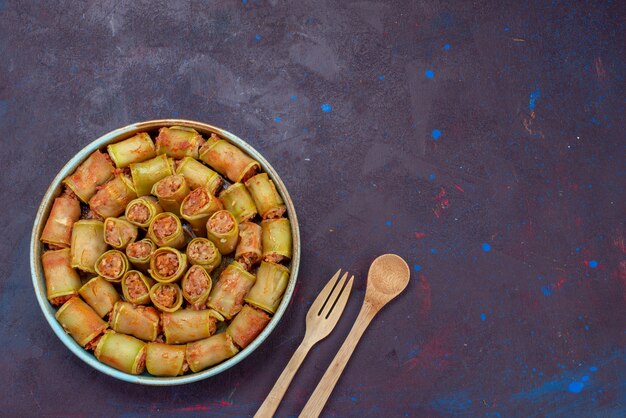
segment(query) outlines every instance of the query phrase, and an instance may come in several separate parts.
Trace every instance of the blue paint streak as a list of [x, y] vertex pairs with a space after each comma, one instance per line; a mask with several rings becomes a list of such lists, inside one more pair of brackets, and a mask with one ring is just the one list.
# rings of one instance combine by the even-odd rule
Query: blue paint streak
[[591, 366], [589, 369], [589, 371], [594, 372], [598, 371], [598, 368], [594, 366]]
[[491, 247], [490, 244], [486, 243], [482, 243], [481, 246], [482, 250], [486, 252], [487, 252], [491, 251]]
[[430, 174], [428, 178], [431, 182], [435, 180], [436, 177], [435, 174]]
[[291, 95], [290, 98], [293, 102], [294, 101], [297, 99], [297, 96], [295, 95]]
[[447, 51], [448, 50], [451, 48], [450, 44], [445, 44], [443, 48], [443, 49]]
[[552, 289], [550, 285], [546, 285], [541, 288], [542, 293], [546, 296], [549, 296], [553, 294]]
[[258, 33], [255, 37], [256, 40], [258, 41], [262, 39], [261, 35], [258, 35]]
[[431, 407], [441, 414], [446, 415], [454, 415], [458, 414], [460, 415], [466, 413], [466, 410], [472, 406], [473, 402], [466, 392], [461, 391], [461, 392], [445, 395], [436, 399], [431, 402]]
[[573, 382], [568, 385], [568, 390], [573, 393], [580, 393], [584, 387], [584, 383], [580, 382]]
[[598, 262], [596, 260], [593, 260], [589, 261], [589, 267], [594, 268], [596, 268], [598, 266]]
[[436, 140], [440, 138], [442, 134], [440, 130], [438, 129], [434, 129], [431, 133], [432, 138], [434, 138]]
[[282, 117], [278, 117], [278, 116], [274, 118], [275, 122], [280, 123], [282, 119], [280, 118]]
[[414, 271], [418, 272], [421, 271], [422, 267], [420, 265], [416, 264], [413, 267]]
[[537, 100], [540, 98], [540, 89], [537, 85], [535, 91], [531, 91], [529, 97], [529, 110], [531, 110], [531, 111], [535, 109]]
[[385, 222], [386, 226], [391, 226], [392, 224], [391, 220], [388, 220]]
[[332, 111], [332, 107], [331, 105], [327, 103], [323, 103], [321, 106], [321, 110], [326, 113], [328, 113]]
[[435, 75], [434, 71], [429, 69], [425, 70], [425, 76], [430, 79], [433, 79]]
[[486, 319], [486, 315], [485, 313], [481, 313], [480, 316], [481, 321], [483, 321], [483, 323]]
[[378, 78], [380, 79], [378, 80], [384, 81], [385, 80], [385, 76], [384, 75], [380, 75]]

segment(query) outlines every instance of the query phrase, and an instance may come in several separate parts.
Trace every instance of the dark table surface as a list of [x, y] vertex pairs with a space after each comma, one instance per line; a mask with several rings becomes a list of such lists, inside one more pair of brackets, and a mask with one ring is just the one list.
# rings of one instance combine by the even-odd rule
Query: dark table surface
[[[3, 416], [103, 416], [244, 416], [255, 412], [303, 336], [306, 307], [337, 268], [349, 269], [359, 281], [336, 331], [310, 353], [278, 411], [281, 416], [298, 414], [353, 323], [363, 298], [368, 266], [377, 255], [393, 251], [406, 259], [413, 271], [408, 289], [375, 319], [355, 352], [324, 411], [324, 416], [623, 416], [626, 412], [626, 272], [624, 226], [625, 9], [623, 2], [339, 1], [37, 2], [2, 0], [0, 6], [0, 128], [2, 145], [0, 287], [0, 406]], [[248, 141], [274, 165], [291, 193], [301, 224], [303, 254], [295, 301], [264, 345], [237, 366], [203, 382], [172, 388], [143, 387], [120, 382], [91, 369], [68, 351], [50, 329], [35, 301], [28, 264], [29, 238], [35, 213], [50, 180], [73, 154], [100, 135], [133, 122], [166, 117], [200, 120], [225, 128]]]

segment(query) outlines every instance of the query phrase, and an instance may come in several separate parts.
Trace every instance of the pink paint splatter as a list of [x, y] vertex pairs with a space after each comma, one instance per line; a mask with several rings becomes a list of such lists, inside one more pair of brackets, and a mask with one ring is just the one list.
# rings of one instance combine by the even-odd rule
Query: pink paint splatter
[[599, 79], [605, 78], [606, 74], [606, 72], [603, 66], [602, 60], [599, 56], [594, 59], [594, 65], [596, 74]]
[[213, 411], [221, 408], [233, 406], [234, 405], [230, 402], [222, 400], [218, 402], [210, 402], [206, 404], [193, 405], [191, 406], [171, 409], [166, 412], [186, 412], [209, 411]]
[[418, 299], [420, 307], [420, 315], [427, 316], [430, 311], [432, 306], [431, 295], [431, 287], [429, 282], [424, 274], [419, 274], [419, 282], [417, 299]]
[[427, 235], [426, 233], [420, 232], [415, 232], [415, 238], [418, 239], [422, 239], [426, 237]]

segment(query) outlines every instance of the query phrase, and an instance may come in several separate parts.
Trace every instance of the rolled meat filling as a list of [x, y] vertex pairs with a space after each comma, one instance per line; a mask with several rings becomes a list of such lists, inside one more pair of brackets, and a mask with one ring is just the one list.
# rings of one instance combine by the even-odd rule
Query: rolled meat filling
[[176, 231], [177, 225], [175, 219], [171, 216], [162, 216], [154, 221], [153, 228], [154, 233], [156, 237], [160, 240], [165, 240], [172, 235]]
[[157, 302], [165, 308], [169, 308], [173, 307], [176, 302], [177, 297], [177, 293], [175, 288], [171, 286], [160, 286], [154, 293], [154, 297], [156, 302]]
[[145, 295], [148, 294], [149, 290], [145, 284], [137, 273], [130, 273], [126, 278], [126, 284], [128, 291], [129, 296], [134, 300], [136, 300]]
[[189, 245], [188, 250], [188, 256], [194, 260], [201, 261], [206, 261], [211, 260], [214, 256], [214, 247], [207, 243], [202, 241], [195, 241]]
[[269, 210], [265, 215], [265, 219], [267, 219], [280, 218], [286, 211], [286, 206], [282, 206], [277, 208]]
[[208, 228], [212, 231], [219, 234], [223, 234], [231, 231], [234, 227], [234, 223], [231, 217], [228, 216], [227, 212], [219, 212], [212, 216], [209, 220], [208, 224]]
[[99, 335], [86, 344], [84, 348], [87, 350], [95, 350], [99, 342], [102, 337], [102, 334]]
[[108, 277], [119, 277], [123, 273], [124, 267], [123, 259], [118, 254], [114, 253], [110, 253], [102, 257], [98, 266], [99, 271], [104, 275]]
[[204, 270], [200, 267], [193, 267], [190, 271], [186, 281], [185, 281], [183, 290], [191, 297], [197, 297], [203, 294], [208, 288], [209, 284], [208, 280], [207, 275]]
[[197, 188], [188, 195], [184, 207], [182, 208], [183, 214], [190, 216], [194, 215], [198, 212], [205, 206], [209, 203], [209, 196], [204, 188]]
[[142, 224], [146, 223], [150, 216], [150, 211], [148, 207], [142, 204], [138, 203], [130, 207], [126, 215], [128, 220], [135, 223]]
[[76, 296], [72, 294], [68, 294], [70, 295], [61, 296], [54, 298], [49, 302], [54, 306], [58, 306], [63, 305], [63, 304], [74, 296]]
[[[171, 253], [162, 253], [156, 256], [156, 267], [157, 273], [163, 277], [169, 277], [174, 275], [177, 271], [179, 267], [179, 262], [178, 258], [175, 254]], [[164, 287], [157, 289], [160, 290]]]
[[171, 176], [165, 179], [164, 179], [158, 183], [157, 190], [158, 196], [162, 198], [169, 198], [173, 197], [176, 192], [182, 185], [182, 177]]
[[151, 254], [152, 247], [146, 242], [139, 241], [129, 244], [126, 250], [128, 257], [136, 259], [142, 259], [147, 257]]

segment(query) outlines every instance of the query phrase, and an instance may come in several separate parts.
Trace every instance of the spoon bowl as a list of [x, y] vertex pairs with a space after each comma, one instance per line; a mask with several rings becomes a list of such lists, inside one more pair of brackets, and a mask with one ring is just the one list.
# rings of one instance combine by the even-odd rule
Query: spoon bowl
[[406, 262], [400, 257], [394, 254], [386, 254], [376, 258], [371, 265], [369, 270], [365, 300], [368, 301], [379, 309], [403, 291], [409, 283], [410, 275], [410, 270]]

